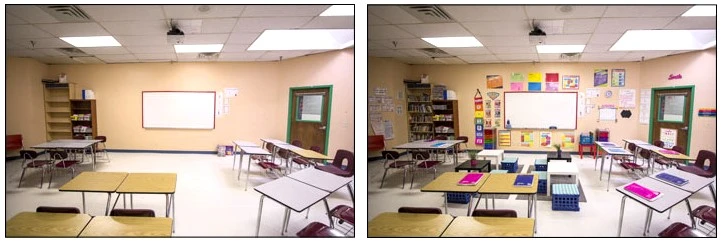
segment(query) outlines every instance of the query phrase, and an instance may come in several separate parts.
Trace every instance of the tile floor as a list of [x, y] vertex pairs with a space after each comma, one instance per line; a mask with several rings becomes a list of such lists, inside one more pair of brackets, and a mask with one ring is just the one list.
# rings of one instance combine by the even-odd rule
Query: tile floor
[[[627, 171], [614, 164], [609, 191], [606, 191], [608, 167], [608, 161], [606, 162], [603, 181], [599, 181], [599, 173], [598, 169], [594, 171], [594, 160], [585, 155], [583, 160], [577, 155], [572, 155], [574, 163], [578, 164], [579, 172], [579, 179], [583, 186], [588, 201], [580, 204], [580, 212], [566, 211], [551, 211], [551, 201], [538, 201], [538, 230], [535, 237], [616, 237], [618, 228], [621, 199], [623, 195], [616, 191], [615, 187], [634, 181], [634, 176], [627, 174]], [[413, 188], [409, 190], [410, 172], [407, 177], [405, 188], [401, 190], [401, 185], [403, 173], [401, 169], [390, 169], [387, 174], [383, 189], [379, 189], [383, 172], [383, 161], [369, 162], [368, 171], [368, 221], [382, 212], [396, 212], [400, 206], [412, 206], [443, 207], [443, 198], [441, 193], [422, 193], [419, 189], [433, 179], [432, 171], [417, 175]], [[641, 237], [645, 215], [645, 206], [627, 198], [623, 224], [622, 237]], [[671, 218], [667, 220], [668, 212], [662, 214], [654, 213], [653, 218], [648, 236], [655, 237], [665, 228], [674, 222], [691, 224], [684, 203], [673, 208]], [[508, 200], [496, 200], [496, 208], [517, 210], [519, 216], [526, 216], [526, 200], [516, 200], [516, 195], [512, 195]], [[690, 197], [691, 208], [703, 205], [715, 206], [709, 188], [705, 188]], [[537, 158], [544, 158], [546, 155], [534, 154], [518, 154], [506, 153], [504, 157], [519, 157], [519, 164], [527, 168]], [[449, 214], [456, 216], [466, 214], [467, 204], [449, 204]], [[439, 168], [438, 173], [453, 171], [454, 163], [450, 159]], [[459, 163], [468, 159], [464, 157]], [[460, 154], [462, 159], [466, 154]], [[483, 206], [482, 201], [479, 208]]]
[[[265, 174], [257, 165], [251, 165], [251, 172], [248, 190], [244, 191], [247, 160], [243, 162], [243, 171], [240, 182], [237, 178], [237, 167], [232, 171], [232, 156], [223, 157], [207, 154], [166, 154], [144, 153], [110, 153], [111, 161], [99, 159], [95, 171], [111, 172], [115, 171], [130, 172], [173, 172], [178, 174], [176, 194], [176, 223], [174, 237], [203, 236], [255, 236], [260, 195], [253, 187], [273, 180], [275, 176]], [[6, 162], [5, 200], [6, 220], [23, 211], [34, 211], [37, 206], [71, 206], [82, 208], [81, 193], [57, 191], [60, 186], [70, 180], [70, 171], [58, 170], [49, 189], [46, 178], [43, 188], [39, 190], [40, 170], [27, 169], [22, 185], [19, 189], [18, 182], [21, 173], [20, 160]], [[284, 207], [269, 199], [265, 199], [261, 223], [260, 236], [280, 236]], [[311, 208], [308, 220], [304, 214], [292, 213], [286, 236], [291, 236], [313, 221], [329, 224], [322, 201]], [[157, 216], [165, 216], [164, 208], [165, 204], [163, 195], [134, 195], [134, 207], [153, 209]], [[86, 207], [89, 215], [103, 215], [108, 195], [102, 193], [86, 193]], [[328, 201], [331, 208], [341, 204], [352, 206], [352, 201], [347, 188], [343, 188], [329, 196]], [[92, 170], [90, 163], [79, 166], [75, 173]], [[123, 208], [121, 199], [115, 208]], [[112, 202], [117, 197], [114, 193]], [[347, 235], [353, 235], [352, 231]]]

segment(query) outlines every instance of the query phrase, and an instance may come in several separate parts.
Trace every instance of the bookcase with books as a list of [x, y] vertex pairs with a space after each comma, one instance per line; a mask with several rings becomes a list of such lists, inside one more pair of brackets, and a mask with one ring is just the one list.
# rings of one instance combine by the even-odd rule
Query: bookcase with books
[[434, 136], [446, 136], [450, 140], [456, 139], [459, 128], [458, 113], [458, 105], [457, 100], [433, 100], [432, 104], [434, 116], [433, 114]]
[[53, 83], [45, 83], [43, 92], [44, 98], [46, 133], [46, 140], [67, 139], [71, 139], [72, 135], [71, 120], [68, 118], [71, 112], [70, 107], [70, 98], [76, 98], [75, 88], [76, 88], [74, 83]]
[[406, 86], [407, 108], [408, 118], [409, 142], [420, 140], [432, 139], [434, 129], [433, 114], [431, 98], [431, 84], [423, 83], [408, 83]]
[[72, 137], [80, 136], [84, 139], [94, 139], [97, 135], [97, 121], [96, 104], [95, 100], [70, 100], [70, 120], [72, 127]]

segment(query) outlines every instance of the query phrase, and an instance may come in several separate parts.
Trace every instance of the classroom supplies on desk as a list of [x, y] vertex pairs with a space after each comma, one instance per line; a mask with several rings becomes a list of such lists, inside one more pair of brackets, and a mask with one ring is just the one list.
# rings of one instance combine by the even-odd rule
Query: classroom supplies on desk
[[613, 143], [607, 142], [599, 142], [598, 144], [604, 147], [615, 147], [617, 146]]
[[532, 185], [533, 179], [533, 175], [518, 175], [515, 180], [514, 182], [514, 186], [519, 187], [531, 187]]
[[461, 179], [458, 183], [458, 185], [475, 185], [479, 182], [483, 175], [483, 173], [469, 173]]
[[433, 147], [437, 147], [441, 146], [445, 144], [444, 142], [440, 142], [432, 145]]
[[613, 147], [615, 148], [608, 148], [607, 151], [611, 154], [619, 154], [627, 152], [623, 149], [621, 148], [617, 148]]
[[665, 173], [660, 173], [655, 176], [661, 180], [677, 186], [682, 186], [689, 182], [688, 181], [688, 180], [671, 174]]
[[662, 149], [658, 151], [664, 154], [675, 155], [679, 154], [679, 153], [673, 150]]
[[649, 201], [654, 201], [663, 195], [661, 192], [655, 191], [638, 184], [634, 182], [624, 187], [624, 189]]

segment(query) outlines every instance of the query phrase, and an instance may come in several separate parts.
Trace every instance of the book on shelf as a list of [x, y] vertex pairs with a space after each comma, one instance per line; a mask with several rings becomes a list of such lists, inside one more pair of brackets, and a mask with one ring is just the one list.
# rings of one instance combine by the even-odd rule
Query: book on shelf
[[515, 180], [514, 182], [514, 186], [519, 187], [531, 187], [533, 182], [534, 176], [532, 175], [517, 175]]
[[667, 173], [660, 173], [656, 175], [657, 178], [665, 182], [678, 186], [682, 186], [688, 183], [688, 179], [686, 179]]
[[476, 185], [480, 180], [484, 174], [482, 173], [467, 173], [458, 183], [458, 185]]
[[653, 190], [634, 182], [630, 184], [625, 186], [624, 189], [631, 193], [643, 198], [649, 201], [654, 201], [661, 197], [663, 193], [656, 191]]

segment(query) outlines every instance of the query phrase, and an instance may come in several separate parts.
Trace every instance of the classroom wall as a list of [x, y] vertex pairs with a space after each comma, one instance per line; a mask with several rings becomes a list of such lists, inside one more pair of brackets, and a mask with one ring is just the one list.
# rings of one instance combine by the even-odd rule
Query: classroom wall
[[[368, 56], [368, 96], [374, 96], [374, 92], [377, 87], [387, 89], [387, 95], [392, 96], [394, 104], [402, 106], [403, 111], [400, 115], [395, 112], [382, 112], [382, 119], [392, 121], [394, 133], [394, 138], [385, 141], [386, 149], [390, 149], [395, 146], [408, 142], [408, 122], [406, 110], [405, 90], [404, 79], [420, 79], [420, 77], [411, 77], [410, 72], [411, 66], [389, 58], [380, 58]], [[368, 135], [375, 135], [369, 119], [367, 125]], [[380, 152], [367, 153], [369, 157], [380, 156]], [[398, 92], [402, 93], [402, 98], [398, 98]]]
[[[695, 86], [694, 91], [694, 103], [692, 115], [691, 138], [689, 153], [691, 157], [695, 157], [699, 150], [709, 150], [715, 152], [717, 144], [716, 139], [716, 117], [698, 117], [698, 110], [701, 108], [716, 108], [717, 81], [716, 56], [716, 48], [711, 48], [706, 50], [687, 53], [656, 59], [646, 61], [641, 64], [643, 82], [641, 88], [647, 89], [659, 87], [678, 86], [684, 86], [691, 85]], [[646, 140], [648, 137], [649, 125], [642, 125], [638, 131], [638, 136]], [[681, 74], [683, 79], [668, 80], [669, 74]]]
[[[6, 57], [5, 94], [5, 134], [22, 134], [24, 146], [27, 147], [39, 144], [45, 142], [46, 137], [45, 126], [43, 87], [41, 80], [48, 69], [48, 66], [33, 59], [27, 58]], [[18, 152], [9, 152], [5, 156], [17, 156]]]
[[278, 131], [274, 134], [285, 138], [288, 124], [288, 110], [289, 92], [291, 87], [298, 87], [320, 85], [333, 85], [333, 90], [331, 109], [331, 118], [329, 127], [328, 154], [333, 157], [338, 149], [344, 149], [355, 153], [354, 142], [354, 47], [342, 50], [327, 52], [303, 57], [284, 60], [280, 63], [280, 80], [276, 88], [278, 105], [272, 108], [276, 109], [275, 115], [281, 117], [273, 129]]

